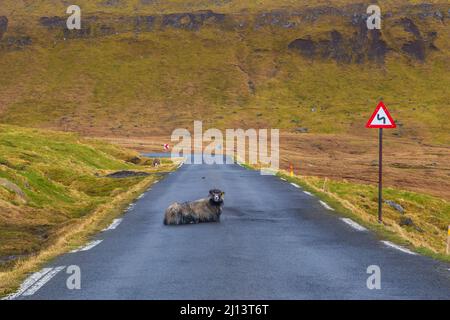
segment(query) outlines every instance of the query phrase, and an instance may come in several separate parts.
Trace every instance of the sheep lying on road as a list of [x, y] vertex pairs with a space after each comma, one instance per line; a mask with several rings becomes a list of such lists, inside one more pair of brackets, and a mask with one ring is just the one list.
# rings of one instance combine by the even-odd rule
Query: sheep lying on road
[[175, 202], [166, 209], [164, 221], [164, 225], [175, 225], [208, 222], [220, 222], [220, 216], [222, 212], [222, 208], [224, 203], [223, 198], [225, 193], [217, 189], [209, 190], [209, 197], [191, 202], [179, 203]]

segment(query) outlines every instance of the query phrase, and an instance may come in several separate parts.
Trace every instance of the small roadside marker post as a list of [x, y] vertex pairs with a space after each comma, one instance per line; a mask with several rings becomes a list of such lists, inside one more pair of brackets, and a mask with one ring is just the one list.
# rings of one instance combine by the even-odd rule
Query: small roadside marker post
[[450, 224], [448, 227], [448, 232], [447, 243], [446, 254], [450, 254]]
[[290, 164], [290, 176], [293, 177], [294, 175], [293, 166], [294, 165]]
[[393, 119], [384, 103], [380, 102], [369, 120], [366, 125], [366, 128], [375, 128], [379, 129], [379, 176], [378, 207], [378, 220], [381, 224], [382, 220], [382, 183], [383, 179], [382, 174], [383, 148], [383, 129], [391, 129], [397, 127]]

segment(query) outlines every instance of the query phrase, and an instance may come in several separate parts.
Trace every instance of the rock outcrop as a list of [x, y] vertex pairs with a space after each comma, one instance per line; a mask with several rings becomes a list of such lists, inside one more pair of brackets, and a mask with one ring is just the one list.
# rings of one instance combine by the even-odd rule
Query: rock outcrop
[[346, 39], [339, 31], [333, 30], [326, 35], [326, 37], [316, 40], [312, 40], [311, 37], [297, 39], [291, 42], [288, 46], [289, 49], [297, 51], [303, 56], [310, 59], [318, 58], [319, 59], [332, 59], [339, 63], [356, 63], [360, 64], [369, 61], [383, 63], [389, 48], [378, 30], [369, 30], [361, 28], [352, 36]]
[[[439, 50], [435, 43], [438, 34], [435, 30], [425, 29], [419, 21], [426, 19], [434, 19], [444, 24], [450, 13], [435, 4], [410, 5], [400, 8], [395, 12], [383, 12], [383, 23], [399, 27], [412, 36], [404, 38], [385, 37], [383, 30], [368, 30], [366, 23], [368, 17], [365, 4], [353, 4], [341, 7], [321, 6], [296, 10], [286, 10], [282, 9], [250, 14], [244, 12], [227, 14], [217, 13], [210, 10], [164, 14], [127, 16], [83, 16], [81, 30], [68, 30], [66, 26], [66, 17], [40, 17], [40, 25], [55, 33], [56, 37], [69, 39], [103, 37], [132, 32], [136, 35], [147, 32], [162, 31], [169, 28], [180, 29], [195, 32], [207, 26], [231, 31], [244, 30], [250, 32], [265, 29], [270, 32], [274, 29], [279, 28], [292, 32], [293, 36], [290, 42], [286, 43], [286, 48], [308, 59], [323, 59], [332, 60], [342, 64], [373, 62], [383, 64], [387, 54], [392, 50], [415, 60], [424, 62], [432, 51]], [[305, 25], [323, 23], [321, 34], [305, 34], [295, 37]], [[121, 0], [106, 0], [101, 3], [102, 6], [115, 7], [123, 5]], [[6, 29], [8, 20], [4, 17], [0, 17], [0, 38]], [[157, 2], [152, 0], [141, 0], [142, 5], [153, 5]], [[330, 20], [337, 23], [326, 28]], [[229, 0], [215, 0], [222, 4]]]
[[194, 31], [199, 29], [208, 22], [214, 24], [219, 25], [224, 22], [225, 16], [224, 14], [218, 14], [209, 10], [207, 11], [203, 11], [192, 13], [169, 14], [162, 17], [162, 21], [161, 26], [163, 28], [167, 27], [171, 27], [183, 29], [190, 30]]

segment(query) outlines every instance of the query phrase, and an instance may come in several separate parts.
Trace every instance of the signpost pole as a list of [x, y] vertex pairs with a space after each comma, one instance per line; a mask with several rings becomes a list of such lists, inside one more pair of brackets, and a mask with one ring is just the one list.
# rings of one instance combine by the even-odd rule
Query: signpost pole
[[383, 164], [382, 166], [383, 160], [383, 130], [381, 127], [379, 130], [379, 185], [378, 206], [378, 220], [381, 224], [382, 220], [382, 174]]
[[382, 186], [383, 154], [383, 128], [392, 129], [397, 127], [395, 122], [388, 110], [382, 101], [380, 101], [375, 111], [367, 123], [366, 128], [379, 128], [379, 178], [378, 211], [378, 221], [382, 224], [382, 207], [383, 203], [382, 190], [383, 184]]

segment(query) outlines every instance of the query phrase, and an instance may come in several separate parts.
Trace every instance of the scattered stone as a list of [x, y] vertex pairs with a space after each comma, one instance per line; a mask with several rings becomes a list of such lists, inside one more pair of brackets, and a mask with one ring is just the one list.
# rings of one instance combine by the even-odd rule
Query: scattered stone
[[10, 191], [15, 193], [18, 197], [25, 201], [26, 201], [26, 195], [22, 190], [20, 187], [6, 179], [2, 178], [0, 178], [0, 186], [1, 186]]
[[134, 157], [125, 161], [131, 163], [135, 164], [139, 164], [141, 162], [141, 158], [137, 157]]
[[412, 218], [406, 217], [401, 217], [399, 224], [400, 226], [405, 227], [412, 227], [417, 231], [421, 233], [425, 232], [424, 231], [424, 230], [415, 224]]
[[297, 131], [295, 132], [302, 133], [308, 133], [309, 129], [304, 127], [299, 127], [295, 129]]
[[391, 200], [385, 200], [384, 202], [391, 207], [402, 214], [404, 214], [405, 210], [401, 205]]
[[401, 217], [399, 225], [402, 226], [413, 226], [415, 225], [412, 219], [408, 217]]

